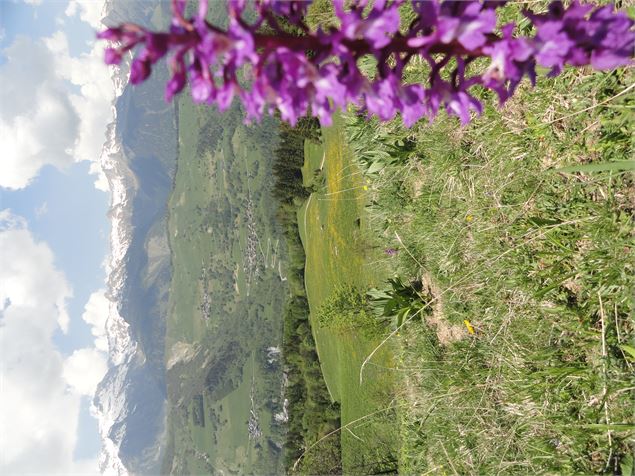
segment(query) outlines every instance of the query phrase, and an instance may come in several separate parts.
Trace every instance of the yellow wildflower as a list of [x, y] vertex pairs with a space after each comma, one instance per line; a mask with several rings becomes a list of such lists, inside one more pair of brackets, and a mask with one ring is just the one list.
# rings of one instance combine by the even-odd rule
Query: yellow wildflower
[[464, 320], [464, 323], [469, 333], [473, 335], [475, 334], [475, 330], [469, 320]]

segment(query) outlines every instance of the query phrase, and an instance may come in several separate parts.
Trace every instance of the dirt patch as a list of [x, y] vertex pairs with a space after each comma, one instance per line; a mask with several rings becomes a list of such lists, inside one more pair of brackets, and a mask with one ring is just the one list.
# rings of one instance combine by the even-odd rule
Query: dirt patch
[[431, 313], [424, 318], [426, 324], [432, 328], [435, 332], [438, 340], [441, 345], [446, 346], [454, 342], [461, 340], [467, 336], [467, 331], [465, 327], [447, 322], [444, 315], [442, 294], [439, 288], [428, 273], [424, 273], [422, 277], [423, 293], [427, 293], [433, 300], [431, 307]]
[[199, 346], [195, 344], [191, 344], [184, 342], [179, 341], [172, 346], [170, 350], [170, 355], [166, 366], [168, 371], [175, 365], [179, 363], [187, 363], [192, 360], [199, 350]]
[[411, 176], [410, 184], [411, 188], [411, 198], [415, 199], [419, 198], [423, 192], [423, 188], [426, 182], [424, 175], [424, 166], [420, 163], [416, 163], [415, 168]]

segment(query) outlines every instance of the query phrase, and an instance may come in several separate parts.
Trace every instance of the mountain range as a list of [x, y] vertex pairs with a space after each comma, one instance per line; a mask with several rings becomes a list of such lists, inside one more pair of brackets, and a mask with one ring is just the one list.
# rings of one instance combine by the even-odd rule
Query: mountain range
[[[167, 205], [175, 171], [178, 145], [175, 107], [163, 100], [163, 88], [167, 78], [167, 67], [158, 65], [149, 81], [136, 87], [128, 84], [130, 58], [126, 57], [119, 68], [113, 68], [112, 77], [116, 97], [112, 106], [114, 120], [108, 127], [100, 162], [111, 187], [111, 253], [108, 265], [108, 296], [111, 303], [106, 326], [109, 345], [109, 370], [98, 387], [93, 402], [93, 412], [98, 418], [103, 445], [99, 460], [101, 472], [105, 474], [154, 474], [159, 473], [166, 427], [165, 326], [171, 272], [170, 253], [167, 238]], [[164, 19], [169, 19], [169, 2], [155, 3], [121, 0], [108, 0], [104, 7], [103, 24], [112, 25], [127, 21], [157, 28]]]

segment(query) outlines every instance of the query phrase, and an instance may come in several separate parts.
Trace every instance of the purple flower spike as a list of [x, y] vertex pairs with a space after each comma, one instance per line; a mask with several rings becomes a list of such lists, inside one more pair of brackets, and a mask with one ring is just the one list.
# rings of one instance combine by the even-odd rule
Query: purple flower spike
[[492, 32], [496, 25], [496, 14], [494, 10], [488, 9], [484, 9], [480, 2], [468, 1], [463, 2], [447, 1], [441, 4], [440, 15], [437, 24], [437, 34], [439, 39], [442, 43], [449, 44], [456, 41], [467, 50], [473, 50], [483, 45], [486, 41], [486, 35]]
[[154, 65], [155, 63], [167, 53], [169, 42], [169, 35], [161, 33], [148, 33], [146, 36], [146, 42], [145, 40], [146, 48], [148, 53], [148, 57]]
[[117, 50], [113, 48], [106, 48], [105, 53], [105, 63], [109, 65], [117, 65], [121, 63], [122, 57], [121, 53]]
[[[171, 75], [164, 94], [168, 101], [181, 91], [189, 81], [194, 102], [213, 104], [225, 111], [236, 96], [243, 103], [248, 120], [256, 120], [278, 109], [283, 120], [293, 124], [309, 112], [325, 125], [330, 125], [334, 111], [352, 104], [386, 122], [399, 114], [408, 128], [424, 117], [433, 120], [441, 109], [458, 118], [463, 126], [482, 111], [482, 105], [474, 96], [472, 88], [477, 85], [495, 92], [503, 104], [526, 76], [535, 84], [537, 64], [551, 69], [550, 75], [557, 75], [567, 66], [590, 65], [597, 69], [608, 69], [632, 63], [635, 46], [634, 22], [624, 13], [615, 11], [611, 5], [599, 7], [574, 1], [566, 8], [561, 1], [553, 1], [545, 13], [523, 12], [535, 28], [535, 35], [525, 37], [514, 35], [515, 24], [498, 25], [497, 12], [506, 0], [410, 0], [415, 16], [406, 32], [401, 30], [400, 8], [404, 0], [375, 0], [370, 8], [368, 0], [332, 0], [341, 27], [311, 31], [303, 20], [310, 2], [301, 0], [228, 0], [229, 26], [225, 31], [206, 22], [207, 0], [202, 0], [192, 18], [186, 18], [187, 0], [173, 0], [173, 17], [169, 32], [154, 33], [130, 22], [98, 33], [98, 38], [112, 42], [105, 51], [105, 62], [118, 65], [125, 53], [139, 47], [131, 66], [130, 81], [135, 85], [148, 78], [155, 63], [168, 54]], [[420, 84], [404, 84], [403, 71], [414, 57], [428, 64], [428, 77]], [[481, 57], [489, 58], [489, 66], [478, 74], [470, 71], [470, 63]], [[295, 26], [300, 36], [290, 34], [280, 26], [280, 17]], [[360, 64], [370, 58], [376, 66], [369, 76], [362, 72]]]
[[458, 31], [458, 42], [468, 50], [474, 50], [482, 46], [486, 41], [486, 35], [492, 32], [496, 25], [496, 15], [495, 11], [488, 9], [482, 11], [482, 6], [478, 3], [471, 3], [465, 10], [461, 18], [461, 22]]
[[551, 75], [558, 74], [565, 64], [580, 66], [590, 64], [597, 69], [609, 69], [631, 63], [635, 46], [635, 34], [632, 30], [633, 21], [621, 12], [614, 12], [611, 5], [595, 9], [587, 20], [586, 17], [593, 7], [589, 5], [580, 5], [576, 0], [566, 10], [560, 1], [554, 1], [546, 14], [538, 15], [526, 11], [526, 16], [537, 26], [538, 34], [534, 40], [537, 62], [543, 66], [552, 67]]
[[122, 36], [123, 32], [122, 28], [109, 28], [97, 34], [97, 39], [109, 40], [113, 41], [120, 40]]
[[151, 71], [150, 60], [147, 58], [137, 58], [132, 61], [130, 72], [130, 82], [133, 84], [139, 84], [147, 79], [150, 75]]
[[172, 71], [172, 75], [166, 86], [165, 97], [167, 101], [171, 101], [174, 96], [184, 89], [186, 82], [186, 67], [183, 58], [185, 51], [181, 49], [181, 52], [177, 54], [170, 59], [170, 70]]
[[220, 111], [224, 111], [228, 109], [234, 97], [236, 87], [235, 83], [230, 82], [225, 84], [217, 90], [216, 94], [215, 101], [218, 106]]
[[359, 28], [363, 33], [364, 38], [368, 40], [371, 45], [375, 48], [381, 48], [387, 45], [391, 42], [391, 38], [394, 33], [398, 31], [400, 22], [400, 16], [398, 10], [399, 3], [395, 4], [385, 11], [377, 7], [381, 2], [377, 2], [373, 10], [369, 16], [361, 22], [363, 27]]
[[633, 21], [628, 18], [623, 12], [618, 13], [603, 20], [604, 26], [601, 35], [596, 35], [603, 37], [599, 41], [599, 46], [591, 52], [591, 65], [597, 69], [610, 69], [629, 64], [635, 51], [635, 35], [632, 31]]
[[536, 50], [523, 38], [513, 38], [512, 33], [515, 25], [511, 23], [503, 27], [503, 38], [491, 46], [484, 47], [483, 51], [491, 57], [491, 64], [481, 76], [482, 85], [495, 91], [498, 95], [501, 104], [505, 102], [513, 93], [516, 87], [525, 75], [533, 77], [534, 65], [532, 55]]
[[449, 99], [446, 100], [446, 109], [449, 115], [454, 115], [460, 118], [461, 125], [467, 125], [471, 119], [470, 113], [473, 109], [479, 116], [482, 112], [482, 106], [479, 101], [478, 101], [467, 93], [460, 91], [461, 92], [451, 93]]
[[400, 98], [402, 117], [405, 126], [409, 128], [425, 115], [425, 105], [424, 107], [425, 91], [422, 85], [417, 84], [404, 87], [401, 91]]
[[191, 92], [192, 98], [195, 103], [204, 103], [208, 101], [211, 97], [214, 91], [210, 80], [206, 78], [199, 74], [192, 76], [190, 80], [191, 88]]
[[185, 85], [186, 81], [186, 77], [184, 72], [180, 72], [173, 75], [166, 85], [166, 90], [165, 95], [166, 101], [171, 101], [173, 97], [177, 94], [181, 92]]

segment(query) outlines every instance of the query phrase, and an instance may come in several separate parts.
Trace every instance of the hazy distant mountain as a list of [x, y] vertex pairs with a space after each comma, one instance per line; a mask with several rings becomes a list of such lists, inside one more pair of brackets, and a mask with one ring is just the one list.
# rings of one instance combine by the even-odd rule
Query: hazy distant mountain
[[[100, 462], [102, 472], [120, 474], [128, 472], [135, 473], [156, 474], [159, 470], [165, 426], [166, 385], [165, 380], [164, 345], [166, 310], [171, 273], [166, 218], [167, 201], [171, 190], [177, 155], [177, 132], [174, 106], [163, 101], [163, 90], [167, 77], [167, 69], [162, 65], [156, 68], [150, 80], [139, 86], [127, 85], [128, 66], [124, 64], [113, 77], [118, 96], [113, 106], [116, 119], [109, 127], [101, 161], [112, 188], [111, 221], [111, 256], [109, 264], [109, 293], [113, 302], [107, 324], [111, 367], [96, 391], [94, 402], [99, 418], [100, 432], [104, 441]], [[106, 2], [104, 23], [110, 25], [125, 21], [133, 21], [141, 24], [162, 23], [169, 17], [169, 3], [158, 4], [131, 0], [114, 0]]]

